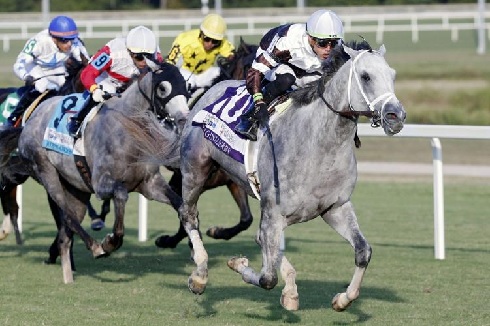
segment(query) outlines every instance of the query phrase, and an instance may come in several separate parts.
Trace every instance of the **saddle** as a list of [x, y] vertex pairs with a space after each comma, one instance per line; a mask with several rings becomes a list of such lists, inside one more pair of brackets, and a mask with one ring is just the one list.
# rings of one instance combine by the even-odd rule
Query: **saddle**
[[47, 95], [51, 92], [50, 90], [46, 90], [37, 97], [27, 108], [23, 115], [23, 118], [16, 121], [14, 127], [18, 127], [21, 125], [25, 124], [25, 123], [29, 118], [41, 102], [46, 99]]

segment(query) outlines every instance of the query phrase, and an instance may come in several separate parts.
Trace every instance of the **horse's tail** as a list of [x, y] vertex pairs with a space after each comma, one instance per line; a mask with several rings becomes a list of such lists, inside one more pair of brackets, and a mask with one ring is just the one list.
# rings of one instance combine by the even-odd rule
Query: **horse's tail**
[[29, 166], [17, 155], [16, 151], [18, 147], [20, 135], [21, 135], [23, 128], [19, 127], [20, 128], [12, 128], [4, 129], [0, 128], [0, 174], [3, 185], [7, 179], [11, 183], [18, 185], [23, 184], [30, 174]]

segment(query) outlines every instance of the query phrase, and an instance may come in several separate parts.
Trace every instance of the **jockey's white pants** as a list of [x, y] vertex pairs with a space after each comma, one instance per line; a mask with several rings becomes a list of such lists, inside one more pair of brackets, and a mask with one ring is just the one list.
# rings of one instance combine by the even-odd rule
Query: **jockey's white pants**
[[188, 87], [190, 90], [208, 87], [212, 84], [213, 80], [220, 75], [220, 67], [211, 67], [199, 74], [195, 74], [188, 70], [180, 67], [180, 71], [185, 80], [187, 81]]

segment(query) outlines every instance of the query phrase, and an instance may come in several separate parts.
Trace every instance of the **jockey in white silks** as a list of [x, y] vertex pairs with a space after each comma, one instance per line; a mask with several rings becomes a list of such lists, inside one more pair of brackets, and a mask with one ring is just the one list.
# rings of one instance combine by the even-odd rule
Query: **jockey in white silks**
[[65, 77], [66, 71], [65, 62], [71, 57], [80, 62], [89, 58], [88, 52], [83, 44], [79, 39], [77, 26], [71, 17], [63, 16], [57, 16], [50, 23], [48, 29], [42, 31], [27, 41], [22, 51], [18, 56], [13, 68], [15, 73], [21, 80], [25, 81], [26, 89], [15, 110], [12, 112], [7, 121], [7, 125], [13, 126], [20, 119], [27, 108], [39, 95], [47, 90], [51, 90], [58, 91], [65, 82]]
[[305, 24], [289, 24], [276, 27], [267, 32], [261, 40], [255, 59], [246, 77], [246, 86], [248, 91], [253, 97], [254, 104], [245, 110], [240, 118], [240, 122], [235, 128], [236, 132], [251, 140], [256, 140], [259, 122], [268, 119], [267, 106], [273, 99], [291, 89], [297, 88], [321, 77], [322, 73], [322, 62], [328, 58], [332, 49], [343, 41], [343, 24], [339, 17], [333, 12], [329, 10], [318, 10], [310, 16]]
[[217, 14], [209, 14], [204, 19], [201, 24], [199, 29], [189, 30], [178, 35], [174, 41], [171, 49], [166, 59], [169, 62], [180, 67], [180, 71], [184, 78], [188, 84], [188, 89], [191, 94], [191, 98], [190, 102], [201, 93], [198, 91], [210, 86], [214, 79], [220, 75], [220, 68], [214, 65], [220, 57], [230, 61], [234, 55], [234, 47], [225, 37], [227, 26], [223, 18]]
[[83, 69], [80, 78], [83, 85], [91, 94], [91, 100], [79, 113], [72, 116], [67, 128], [69, 133], [74, 137], [78, 137], [78, 131], [81, 123], [95, 103], [104, 102], [104, 94], [108, 93], [112, 94], [124, 91], [133, 78], [139, 76], [142, 71], [147, 67], [146, 59], [156, 62], [162, 62], [163, 60], [155, 35], [151, 30], [144, 26], [137, 26], [129, 31], [126, 37], [118, 37], [113, 39], [107, 43], [91, 58], [88, 66]]

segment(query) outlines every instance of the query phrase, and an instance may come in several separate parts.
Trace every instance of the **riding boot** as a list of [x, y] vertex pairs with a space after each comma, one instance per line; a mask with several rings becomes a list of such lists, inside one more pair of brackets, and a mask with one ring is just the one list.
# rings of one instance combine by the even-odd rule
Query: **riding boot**
[[236, 126], [234, 129], [237, 133], [245, 137], [250, 140], [255, 141], [257, 140], [257, 133], [259, 122], [263, 124], [268, 116], [267, 105], [263, 102], [252, 105], [243, 112], [240, 118], [240, 122]]
[[10, 115], [7, 120], [6, 125], [10, 127], [14, 127], [17, 123], [19, 119], [21, 120], [24, 113], [31, 103], [38, 98], [41, 93], [34, 89], [30, 90], [26, 90], [20, 99], [17, 105]]
[[67, 125], [67, 130], [70, 135], [71, 136], [75, 138], [81, 137], [79, 131], [81, 124], [91, 109], [95, 104], [91, 97], [90, 99], [81, 110], [77, 113], [70, 117], [70, 120]]

